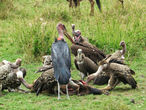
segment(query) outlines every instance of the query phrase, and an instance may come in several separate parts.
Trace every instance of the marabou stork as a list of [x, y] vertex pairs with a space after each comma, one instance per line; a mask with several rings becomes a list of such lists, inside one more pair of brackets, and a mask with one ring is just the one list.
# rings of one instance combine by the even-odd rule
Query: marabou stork
[[71, 77], [70, 69], [71, 65], [71, 57], [69, 47], [67, 43], [66, 43], [64, 39], [63, 34], [62, 28], [64, 28], [64, 25], [60, 23], [57, 26], [57, 31], [58, 29], [59, 36], [52, 45], [51, 52], [52, 62], [54, 69], [54, 76], [58, 84], [58, 99], [60, 99], [60, 85], [66, 85], [66, 89], [67, 97], [69, 100], [68, 89], [68, 84]]

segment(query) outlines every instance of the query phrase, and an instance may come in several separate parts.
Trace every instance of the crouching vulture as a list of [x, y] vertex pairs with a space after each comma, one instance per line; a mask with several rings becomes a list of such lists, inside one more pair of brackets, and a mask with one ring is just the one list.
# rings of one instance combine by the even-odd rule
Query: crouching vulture
[[82, 49], [78, 49], [77, 54], [77, 56], [76, 56], [74, 61], [77, 69], [81, 72], [81, 77], [83, 81], [84, 79], [84, 77], [96, 72], [98, 68], [98, 67], [92, 60], [87, 57], [82, 53]]
[[[49, 60], [50, 58], [51, 60], [51, 56], [47, 55], [47, 56], [42, 58], [44, 58], [43, 66], [47, 64], [46, 63], [45, 61], [47, 61], [47, 63], [50, 68], [49, 68], [45, 70], [40, 72], [44, 72], [39, 76], [41, 77], [39, 77], [35, 80], [34, 81], [32, 84], [28, 84], [24, 79], [21, 79], [22, 82], [25, 87], [31, 90], [31, 92], [36, 92], [36, 95], [40, 95], [38, 94], [40, 93], [55, 94], [57, 93], [57, 82], [54, 76], [54, 69], [51, 62], [53, 61]], [[69, 95], [80, 95], [93, 94], [97, 95], [104, 94], [108, 94], [108, 92], [105, 92], [100, 90], [87, 85], [85, 82], [80, 80], [80, 81], [75, 80], [71, 79], [72, 83], [70, 84], [69, 82], [68, 86], [69, 90]], [[66, 87], [62, 85], [61, 86], [61, 93], [66, 94]], [[79, 90], [77, 89], [78, 87], [79, 85]], [[73, 83], [75, 84], [72, 84]]]
[[21, 91], [25, 92], [25, 91], [19, 88], [21, 84], [21, 79], [25, 77], [26, 73], [26, 70], [23, 68], [13, 69], [10, 64], [5, 64], [1, 66], [0, 67], [0, 95], [2, 95], [1, 91], [5, 89], [8, 89], [9, 93], [10, 92], [14, 89], [21, 90]]
[[39, 69], [34, 73], [43, 72], [47, 70], [52, 68], [52, 60], [50, 55], [47, 55], [43, 56], [43, 66], [39, 67]]
[[[108, 82], [108, 86], [103, 89], [104, 90], [111, 90], [115, 88], [120, 82], [123, 82], [125, 84], [129, 84], [134, 90], [137, 86], [137, 83], [133, 77], [132, 75], [133, 75], [136, 73], [132, 70], [125, 64], [120, 60], [123, 60], [123, 56], [125, 53], [125, 46], [124, 46], [123, 50], [119, 51], [119, 52], [117, 51], [113, 54], [108, 56], [108, 57], [99, 62], [99, 67], [97, 72], [89, 76], [88, 77], [87, 83], [88, 82], [93, 79], [97, 76], [103, 71], [110, 76], [110, 78]], [[123, 42], [119, 43], [124, 45], [126, 44]]]

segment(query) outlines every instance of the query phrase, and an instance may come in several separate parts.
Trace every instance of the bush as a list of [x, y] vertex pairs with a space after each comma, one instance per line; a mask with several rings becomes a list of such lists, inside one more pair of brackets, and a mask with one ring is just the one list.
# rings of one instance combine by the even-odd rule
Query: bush
[[35, 60], [39, 60], [43, 55], [50, 54], [51, 50], [51, 46], [54, 39], [50, 37], [54, 36], [52, 32], [53, 32], [54, 29], [52, 28], [51, 24], [49, 24], [46, 22], [41, 21], [37, 21], [34, 23], [30, 23], [28, 24], [24, 23], [23, 22], [22, 27], [20, 27], [18, 26], [16, 30], [17, 32], [11, 36], [13, 36], [13, 42], [16, 43], [16, 44], [19, 49], [18, 51], [23, 53], [24, 54], [24, 58], [26, 62], [30, 62]]

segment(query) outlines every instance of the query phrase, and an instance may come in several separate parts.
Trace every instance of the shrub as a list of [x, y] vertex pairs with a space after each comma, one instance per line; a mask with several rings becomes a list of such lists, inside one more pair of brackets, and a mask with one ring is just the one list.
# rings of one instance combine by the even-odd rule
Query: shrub
[[16, 30], [17, 31], [16, 33], [11, 36], [13, 36], [13, 40], [16, 44], [19, 49], [18, 51], [23, 53], [24, 54], [24, 58], [26, 62], [30, 62], [36, 60], [38, 60], [43, 56], [41, 55], [50, 54], [52, 42], [53, 42], [54, 38], [50, 38], [53, 36], [54, 36], [52, 32], [53, 32], [53, 28], [50, 27], [52, 27], [51, 24], [50, 24], [46, 22], [41, 21], [37, 21], [37, 22], [31, 24], [31, 23], [28, 24], [24, 23], [23, 22], [22, 27], [20, 27], [18, 26]]

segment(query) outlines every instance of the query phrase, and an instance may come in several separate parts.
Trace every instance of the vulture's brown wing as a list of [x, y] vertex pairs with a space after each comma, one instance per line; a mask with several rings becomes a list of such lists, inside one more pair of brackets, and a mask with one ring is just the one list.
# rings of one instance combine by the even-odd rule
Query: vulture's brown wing
[[95, 73], [98, 69], [98, 65], [91, 60], [90, 58], [86, 57], [85, 56], [84, 61], [85, 65], [84, 63], [86, 69], [89, 74]]
[[90, 48], [86, 46], [77, 44], [73, 44], [71, 47], [72, 55], [73, 53], [76, 57], [77, 55], [77, 51], [78, 49], [82, 49], [82, 50], [85, 55], [85, 56], [89, 58], [97, 64], [97, 61], [99, 61], [105, 58], [105, 57], [100, 54], [99, 51], [95, 50], [97, 49]]
[[52, 69], [54, 68], [50, 69], [42, 73], [40, 77], [36, 80], [33, 86], [33, 88], [36, 93], [36, 95], [40, 95], [38, 94], [42, 91], [48, 91], [49, 92], [53, 90], [53, 89], [57, 84], [57, 83], [54, 76], [54, 69]]
[[51, 65], [47, 65], [49, 66], [45, 66], [39, 67], [38, 71], [34, 72], [36, 73], [40, 72], [44, 72], [48, 70], [53, 68], [53, 66]]
[[74, 59], [74, 63], [77, 69], [78, 70], [79, 70], [78, 63], [77, 65], [77, 61], [78, 60]]
[[95, 79], [93, 83], [99, 85], [103, 85], [108, 83], [108, 80], [111, 78], [109, 76], [103, 73], [99, 75], [95, 78]]
[[123, 82], [125, 84], [129, 84], [134, 90], [137, 86], [137, 82], [136, 81], [131, 74], [126, 74], [124, 75], [120, 77], [119, 76], [119, 80]]

